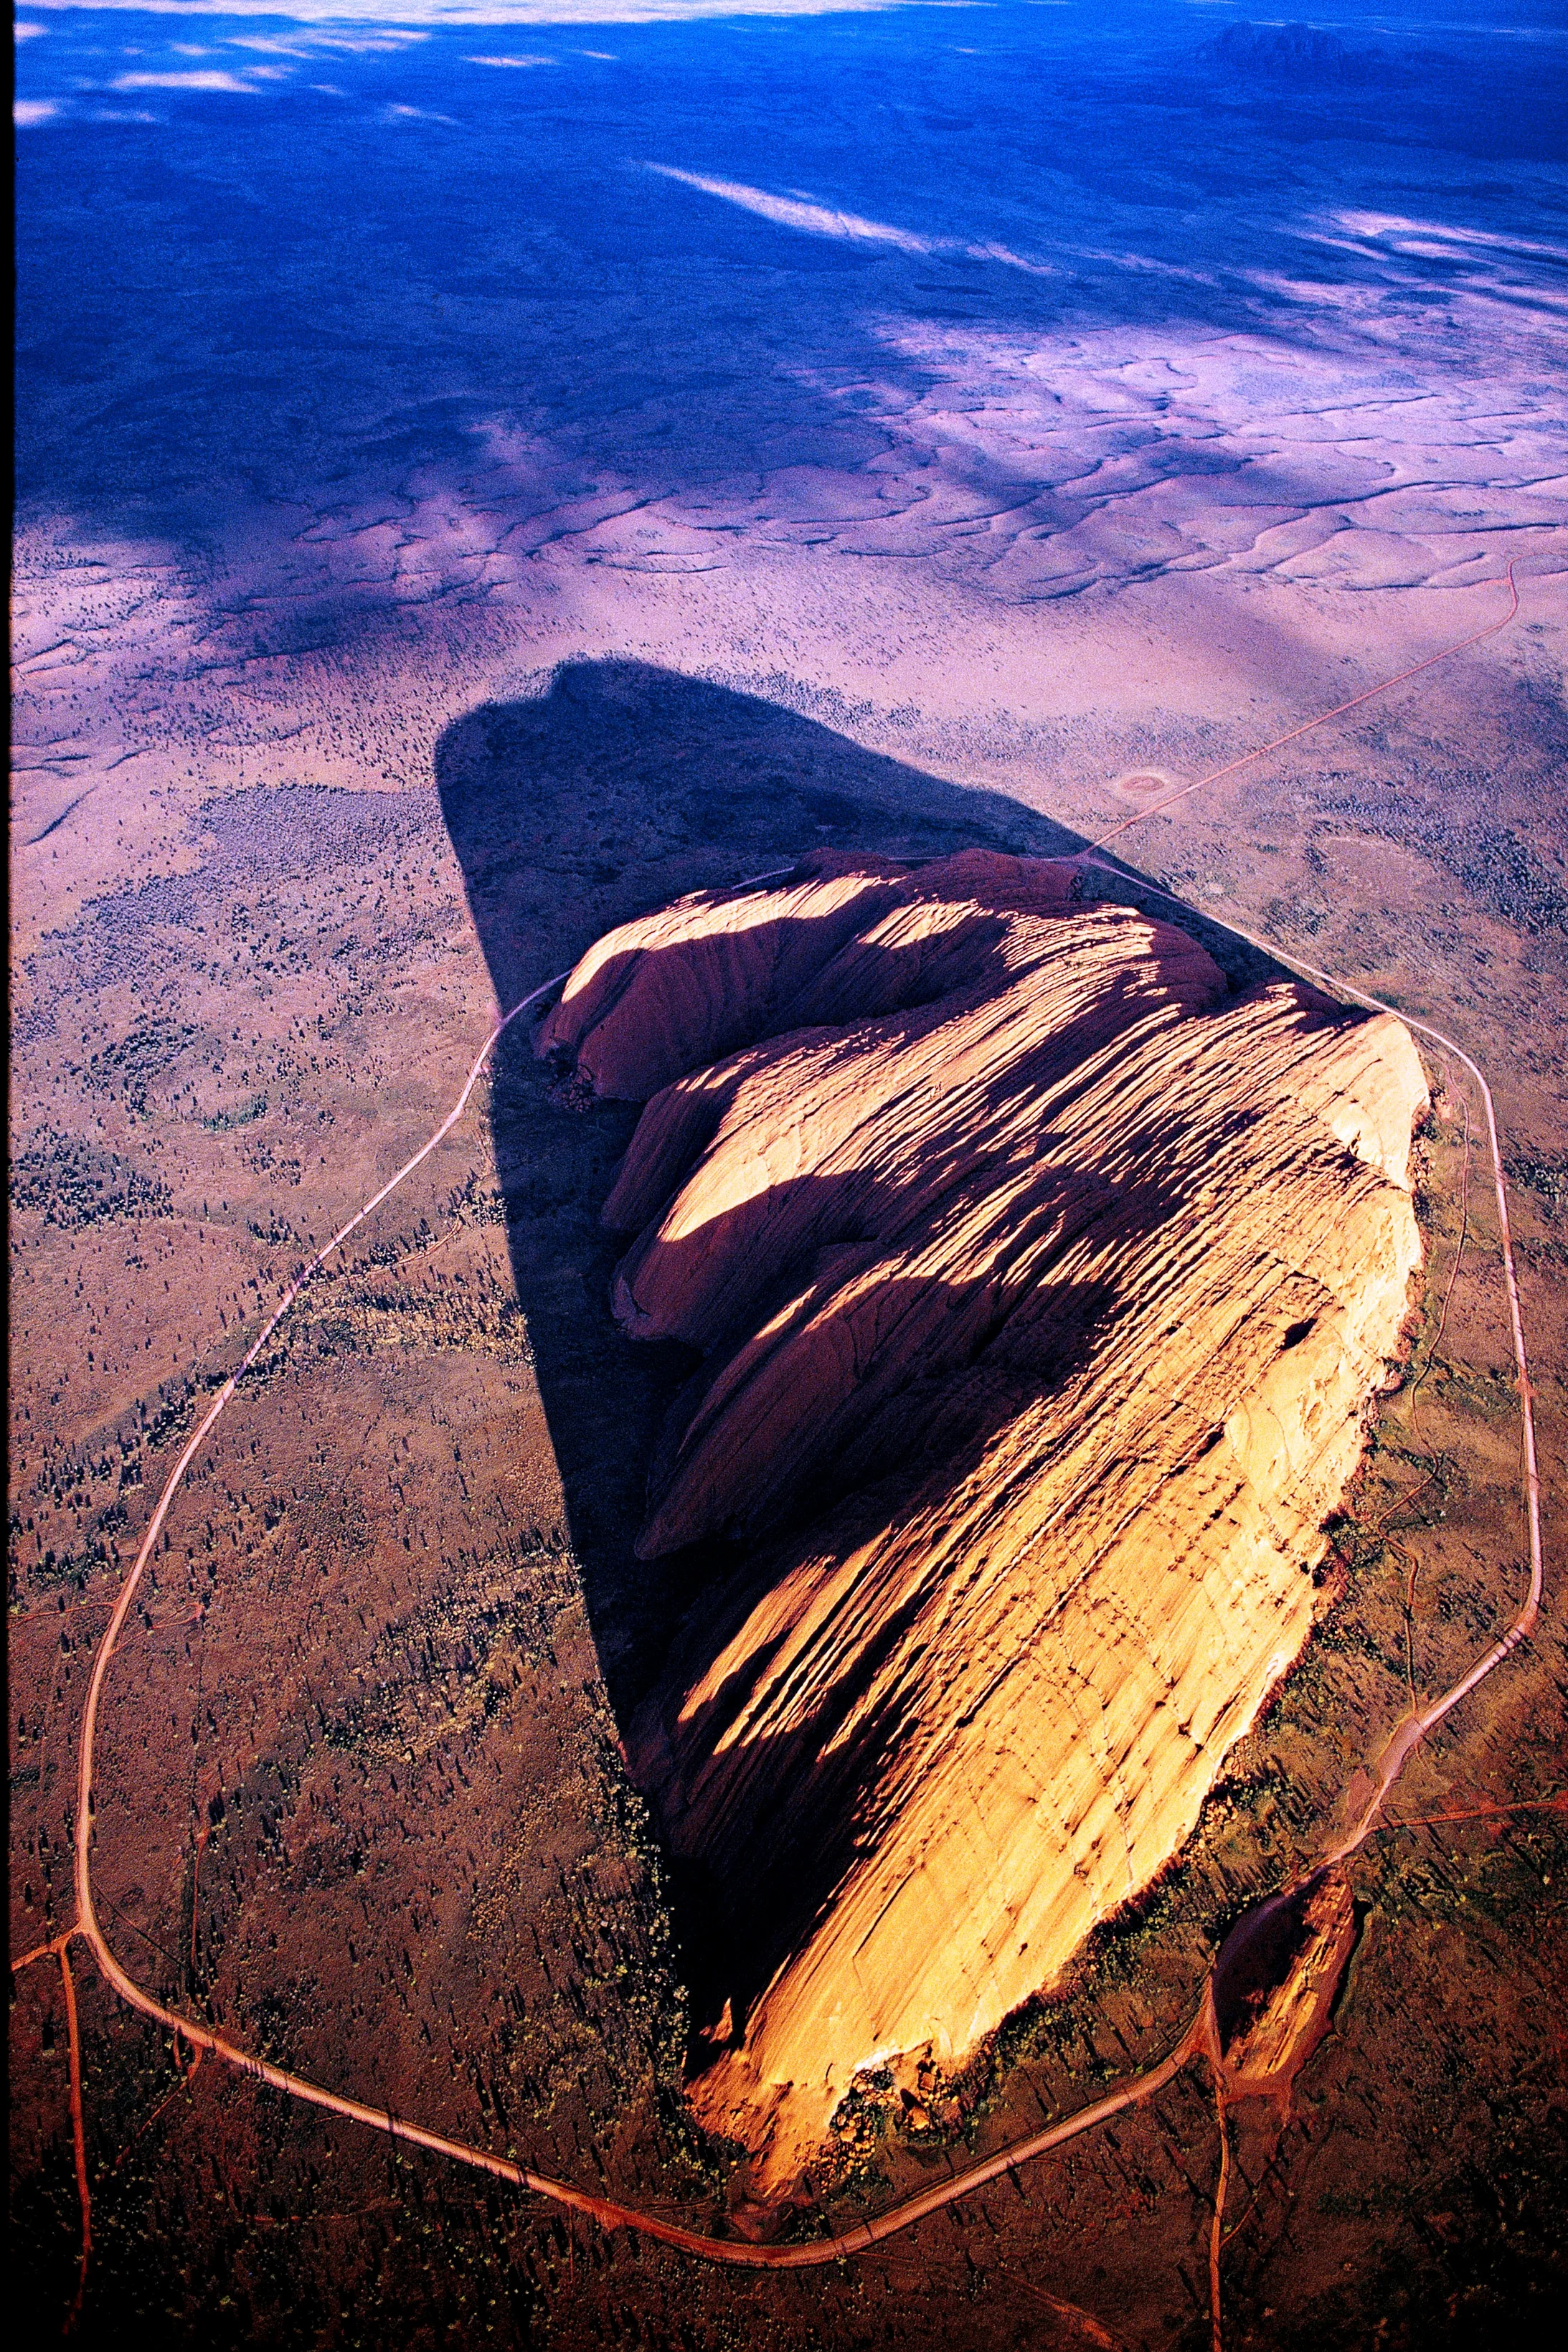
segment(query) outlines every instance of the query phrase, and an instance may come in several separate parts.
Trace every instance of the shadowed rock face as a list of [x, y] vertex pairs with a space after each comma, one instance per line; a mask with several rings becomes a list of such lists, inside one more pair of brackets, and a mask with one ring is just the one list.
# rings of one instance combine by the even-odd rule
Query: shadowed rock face
[[1410, 1133], [1426, 1092], [1409, 1035], [1393, 1018], [1356, 1019], [1294, 983], [1229, 997], [1220, 971], [1185, 932], [1119, 907], [1074, 908], [1068, 867], [976, 851], [916, 869], [828, 856], [745, 889], [691, 899], [609, 934], [576, 968], [538, 1044], [603, 1094], [647, 1101], [604, 1215], [633, 1238], [615, 1280], [615, 1312], [632, 1337], [678, 1339], [700, 1354], [655, 1459], [639, 1553], [649, 1561], [715, 1536], [737, 1545], [627, 1733], [631, 1761], [676, 1855], [710, 1876], [735, 1924], [729, 2042], [691, 2084], [703, 2118], [753, 2147], [761, 2182], [784, 2183], [812, 2150], [858, 2068], [894, 2050], [957, 2055], [1058, 1972], [1097, 1919], [1139, 1890], [1187, 1835], [1225, 1756], [1308, 1635], [1321, 1527], [1360, 1455], [1363, 1407], [1396, 1341], [1420, 1245], [1405, 1184]]

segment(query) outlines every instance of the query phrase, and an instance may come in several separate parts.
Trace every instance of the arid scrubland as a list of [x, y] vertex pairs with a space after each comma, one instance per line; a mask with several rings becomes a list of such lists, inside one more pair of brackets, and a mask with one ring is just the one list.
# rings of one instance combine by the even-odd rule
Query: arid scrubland
[[[607, 1311], [613, 1251], [594, 1227], [628, 1130], [625, 1113], [554, 1100], [523, 1049], [502, 1057], [487, 1104], [300, 1309], [177, 1505], [155, 1591], [110, 1690], [97, 1838], [106, 1919], [144, 1979], [317, 2077], [625, 2194], [700, 2214], [723, 2192], [727, 2159], [692, 2136], [677, 2098], [689, 2025], [713, 1993], [702, 1891], [668, 1877], [616, 1747], [683, 1598], [633, 1560], [647, 1452], [678, 1368], [629, 1360]], [[119, 892], [37, 945], [18, 1044], [19, 1097], [48, 1107], [16, 1166], [13, 1569], [17, 1948], [67, 1923], [70, 1750], [92, 1639], [176, 1437], [295, 1265], [440, 1116], [495, 1001], [562, 967], [616, 918], [786, 856], [804, 837], [921, 856], [1002, 832], [1009, 848], [1061, 846], [1055, 828], [993, 796], [958, 793], [775, 707], [630, 667], [578, 666], [542, 700], [490, 708], [445, 739], [441, 794], [247, 786], [195, 815], [194, 871]], [[821, 2193], [841, 2213], [1061, 2111], [1175, 2031], [1225, 1920], [1324, 1837], [1353, 1769], [1417, 1687], [1439, 1687], [1496, 1629], [1520, 1560], [1511, 1387], [1487, 1198], [1472, 1141], [1465, 1256], [1428, 1365], [1460, 1231], [1463, 1096], [1436, 1064], [1437, 1106], [1415, 1163], [1429, 1287], [1415, 1335], [1415, 1419], [1396, 1395], [1331, 1545], [1319, 1630], [1279, 1699], [1231, 1761], [1179, 1866], [957, 2074], [871, 2072], [837, 2111]], [[184, 2090], [157, 2042], [83, 1983], [91, 2063], [98, 2277], [195, 2318], [209, 2300], [148, 2256], [196, 2229], [215, 2274], [246, 2279], [245, 2328], [275, 2336], [306, 2278], [319, 2329], [437, 2296], [466, 2326], [494, 2307], [563, 2342], [662, 2327], [694, 2307], [714, 2340], [757, 2311], [759, 2292], [617, 2242], [572, 2246], [565, 2226], [415, 2163], [376, 2158], [205, 2066]], [[1542, 2164], [1524, 2042], [1554, 1816], [1528, 1812], [1380, 1841], [1356, 1877], [1364, 1926], [1347, 2009], [1310, 2075], [1316, 2137], [1237, 2148], [1258, 2189], [1230, 2290], [1322, 2309], [1324, 2246], [1351, 2266], [1340, 2309], [1385, 2291], [1402, 2231], [1461, 2251], [1477, 2308], [1521, 2291], [1476, 2201], [1500, 2099], [1518, 2117], [1511, 2207], [1528, 2238]], [[1053, 2261], [1052, 2293], [1166, 2333], [1196, 2317], [1214, 2128], [1196, 2084], [1023, 2189], [922, 2228], [847, 2282], [837, 2317], [770, 2286], [770, 2326], [925, 2344], [932, 2326], [1047, 2309], [1016, 2282]], [[1528, 1032], [1478, 1042], [1504, 1108], [1545, 1427], [1554, 1428], [1560, 1178]], [[1408, 1814], [1535, 1801], [1554, 1785], [1537, 1653], [1530, 1678], [1500, 1685], [1409, 1776]], [[20, 1979], [18, 2080], [37, 2084], [21, 2161], [47, 2270], [67, 2294], [74, 2235], [58, 2019], [44, 1970]], [[1461, 934], [1496, 941], [1494, 973], [1521, 986], [1551, 938], [1479, 913]], [[1360, 975], [1431, 1006], [1432, 966], [1386, 953]], [[1415, 2080], [1388, 2071], [1415, 2005], [1437, 2021]], [[1426, 900], [1379, 906], [1384, 937], [1425, 940]], [[1098, 2228], [1108, 2210], [1139, 2216], [1136, 2266]], [[101, 972], [90, 1026], [71, 1032], [81, 972]], [[1194, 864], [1219, 828], [1193, 814], [1177, 837]], [[1244, 982], [1255, 970], [1194, 912], [1190, 920]], [[297, 801], [313, 825], [310, 873], [289, 818]], [[1436, 2184], [1405, 2221], [1410, 2166]]]

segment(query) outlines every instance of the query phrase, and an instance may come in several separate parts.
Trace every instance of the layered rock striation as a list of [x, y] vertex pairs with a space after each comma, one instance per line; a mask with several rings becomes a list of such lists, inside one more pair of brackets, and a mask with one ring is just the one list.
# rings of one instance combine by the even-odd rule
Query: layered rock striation
[[1096, 1921], [1141, 1889], [1188, 1834], [1223, 1759], [1308, 1635], [1322, 1528], [1361, 1453], [1364, 1406], [1396, 1344], [1420, 1245], [1407, 1190], [1408, 1143], [1426, 1090], [1408, 1033], [1392, 1018], [1360, 1019], [1293, 982], [1236, 994], [1186, 932], [1124, 908], [1073, 905], [1068, 867], [973, 852], [919, 869], [820, 857], [777, 881], [684, 902], [608, 935], [576, 968], [538, 1042], [605, 1095], [647, 1102], [604, 1216], [632, 1238], [615, 1281], [614, 1312], [633, 1338], [678, 1339], [697, 1353], [651, 1472], [643, 1558], [719, 1538], [705, 1599], [627, 1733], [630, 1757], [673, 1852], [710, 1877], [733, 1924], [724, 2039], [690, 2089], [704, 2120], [748, 2143], [763, 2183], [785, 2181], [813, 2149], [858, 2069], [895, 2051], [957, 2055], [1060, 1970]]

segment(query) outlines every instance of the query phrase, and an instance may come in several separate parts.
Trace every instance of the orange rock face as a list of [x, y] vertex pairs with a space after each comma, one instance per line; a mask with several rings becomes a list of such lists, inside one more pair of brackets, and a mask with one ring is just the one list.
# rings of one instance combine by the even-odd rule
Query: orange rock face
[[957, 2055], [1058, 1973], [1095, 1922], [1141, 1888], [1189, 1832], [1222, 1760], [1308, 1635], [1321, 1527], [1360, 1456], [1364, 1405], [1396, 1343], [1420, 1244], [1405, 1184], [1411, 1128], [1427, 1096], [1413, 1045], [1397, 1021], [1352, 1018], [1301, 986], [1276, 983], [1238, 997], [1187, 933], [1120, 907], [1075, 908], [1068, 868], [974, 852], [917, 870], [820, 859], [775, 882], [681, 904], [608, 935], [579, 965], [539, 1040], [605, 1093], [647, 1102], [604, 1216], [633, 1238], [615, 1281], [614, 1310], [632, 1337], [678, 1339], [700, 1353], [655, 1462], [639, 1553], [649, 1561], [702, 1539], [723, 1538], [709, 1594], [627, 1737], [671, 1850], [709, 1874], [737, 1923], [728, 2042], [690, 2088], [704, 2120], [749, 2144], [760, 2182], [784, 2183], [810, 2154], [858, 2069], [895, 2051]]

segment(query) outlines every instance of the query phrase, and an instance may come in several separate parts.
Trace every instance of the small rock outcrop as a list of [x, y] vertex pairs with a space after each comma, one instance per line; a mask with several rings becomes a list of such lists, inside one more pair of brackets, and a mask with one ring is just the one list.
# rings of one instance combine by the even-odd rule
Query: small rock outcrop
[[1204, 2041], [1223, 2097], [1228, 2101], [1254, 2098], [1271, 2100], [1288, 2118], [1296, 2078], [1326, 2034], [1358, 1934], [1353, 1892], [1342, 1871], [1330, 1867], [1290, 1893], [1272, 1897], [1244, 1916], [1224, 1941], [1209, 1982], [1202, 2021]]
[[683, 1341], [695, 1361], [652, 1467], [642, 1557], [715, 1544], [707, 1591], [626, 1738], [670, 1850], [711, 1880], [735, 1926], [726, 2018], [690, 2095], [708, 2124], [747, 2142], [762, 2189], [784, 2185], [813, 2151], [858, 2070], [897, 2051], [952, 2059], [1061, 1970], [1096, 1921], [1140, 1890], [1188, 1834], [1225, 1756], [1308, 1636], [1323, 1527], [1361, 1454], [1364, 1406], [1396, 1345], [1420, 1245], [1406, 1184], [1410, 1135], [1426, 1090], [1408, 1033], [1392, 1017], [1359, 1018], [1294, 982], [1237, 994], [1186, 931], [1121, 907], [1074, 905], [1070, 866], [973, 852], [918, 869], [827, 856], [737, 892], [690, 899], [609, 934], [576, 967], [538, 1043], [602, 1095], [647, 1102], [604, 1216], [629, 1237], [612, 1305], [631, 1337]]

